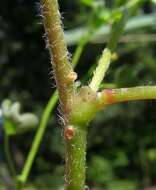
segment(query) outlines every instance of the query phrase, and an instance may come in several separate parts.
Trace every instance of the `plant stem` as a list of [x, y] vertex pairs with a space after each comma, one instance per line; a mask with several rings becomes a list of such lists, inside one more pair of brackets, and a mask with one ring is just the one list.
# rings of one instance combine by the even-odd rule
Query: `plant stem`
[[35, 157], [37, 153], [42, 139], [45, 132], [46, 127], [50, 116], [51, 112], [56, 104], [57, 100], [58, 100], [57, 91], [55, 91], [55, 92], [51, 98], [50, 99], [46, 107], [42, 116], [40, 124], [37, 132], [34, 138], [34, 140], [29, 153], [24, 166], [21, 174], [18, 178], [20, 182], [24, 184], [27, 180], [29, 174]]
[[105, 48], [100, 59], [99, 60], [98, 66], [97, 67], [94, 73], [94, 75], [90, 84], [91, 85], [89, 85], [92, 90], [96, 92], [98, 90], [101, 83], [110, 64], [111, 57], [111, 53], [109, 49], [106, 48], [106, 50]]
[[[35, 136], [27, 158], [25, 164], [21, 173], [18, 178], [21, 184], [19, 188], [19, 190], [22, 185], [22, 184], [26, 183], [35, 158], [42, 140], [48, 123], [48, 121], [53, 110], [58, 100], [58, 94], [57, 90], [55, 90], [48, 102], [45, 108], [41, 118], [41, 121]], [[78, 63], [80, 57], [82, 53], [85, 46], [89, 40], [90, 35], [91, 34], [87, 32], [82, 38], [75, 51], [72, 62], [73, 67], [75, 67]], [[84, 38], [85, 35], [87, 37], [85, 41], [83, 40]], [[36, 147], [34, 152], [34, 147]], [[33, 156], [32, 154], [33, 151]]]
[[112, 51], [110, 52], [114, 52], [114, 51], [116, 48], [118, 42], [121, 36], [124, 31], [124, 29], [126, 25], [127, 21], [129, 17], [129, 14], [127, 9], [125, 8], [124, 8], [121, 13], [121, 17], [116, 23], [116, 21], [114, 22], [111, 30], [110, 37], [108, 44], [108, 48]]
[[4, 139], [4, 149], [5, 155], [9, 170], [10, 170], [10, 173], [14, 180], [15, 182], [16, 180], [16, 169], [11, 155], [10, 150], [9, 144], [10, 142], [10, 138], [5, 132]]
[[[85, 173], [86, 167], [85, 169], [86, 151], [86, 130], [83, 128], [75, 126], [71, 128], [69, 127], [70, 121], [70, 116], [72, 112], [72, 107], [74, 103], [75, 99], [75, 87], [74, 82], [76, 78], [72, 69], [68, 62], [67, 51], [66, 46], [64, 40], [63, 31], [61, 25], [60, 18], [58, 12], [58, 5], [57, 0], [42, 0], [43, 10], [44, 24], [48, 39], [50, 53], [53, 58], [53, 65], [55, 76], [56, 83], [59, 94], [59, 97], [63, 112], [63, 116], [65, 121], [65, 132], [66, 154], [66, 174], [65, 178], [66, 182], [66, 190], [81, 190], [85, 188]], [[82, 51], [84, 44], [84, 42], [78, 51], [77, 56], [74, 60], [76, 63]]]
[[[66, 156], [65, 154], [66, 160], [65, 181], [66, 184], [65, 189], [68, 190], [84, 190], [85, 188], [85, 184], [86, 166], [86, 140], [87, 128], [84, 127], [74, 126], [74, 137], [71, 139], [66, 138], [65, 141], [66, 145]], [[66, 133], [65, 136], [66, 137]]]
[[98, 94], [98, 103], [99, 109], [101, 106], [101, 108], [105, 106], [106, 105], [121, 102], [130, 101], [141, 100], [156, 99], [156, 86], [140, 86], [138, 87], [127, 88], [115, 89], [106, 89], [99, 93]]
[[81, 38], [79, 42], [78, 47], [77, 47], [73, 57], [72, 62], [73, 68], [76, 66], [79, 60], [85, 46], [87, 44], [91, 37], [94, 32], [89, 30], [90, 31], [85, 32]]
[[[48, 103], [42, 116], [40, 125], [36, 134], [31, 148], [27, 158], [21, 174], [18, 178], [19, 182], [19, 189], [21, 188], [22, 184], [24, 184], [27, 180], [28, 177], [34, 160], [38, 150], [46, 128], [51, 112], [56, 104], [57, 100], [58, 100], [57, 91], [55, 91], [53, 95], [51, 97]], [[53, 45], [49, 45], [49, 47], [51, 55], [53, 58], [54, 62], [62, 52], [55, 52], [55, 47], [58, 46], [58, 45], [55, 40], [55, 44], [53, 44], [53, 37], [51, 38], [52, 33], [55, 28], [52, 29], [52, 26], [48, 25], [51, 24], [46, 22], [51, 22], [51, 20], [49, 19], [53, 18], [54, 14], [52, 17], [48, 11], [50, 12], [50, 8], [47, 10], [45, 7], [45, 3], [50, 3], [46, 1], [44, 1], [43, 4], [43, 12], [45, 17], [44, 22], [48, 37], [48, 43]], [[76, 66], [80, 57], [82, 53], [83, 49], [89, 40], [92, 33], [93, 32], [88, 31], [82, 38], [75, 52], [72, 63], [74, 67]], [[55, 3], [54, 3], [57, 9], [57, 3], [55, 0]], [[65, 47], [64, 48], [66, 53], [65, 54], [67, 55], [67, 51]], [[66, 57], [65, 62], [68, 62], [67, 57], [66, 55]], [[49, 27], [53, 31], [50, 33]], [[68, 70], [69, 68], [70, 70], [70, 66], [67, 66], [66, 63], [65, 64], [65, 66], [69, 67]], [[64, 45], [62, 46], [65, 46], [64, 40], [62, 40]], [[58, 69], [59, 74], [59, 76], [61, 72]], [[55, 53], [59, 54], [56, 57]], [[58, 23], [61, 21], [57, 21]], [[52, 56], [52, 53], [53, 54], [55, 55]], [[56, 37], [55, 35], [54, 39]], [[63, 55], [62, 53], [61, 57]], [[60, 83], [60, 81], [57, 82]], [[52, 40], [51, 42], [49, 41]]]
[[64, 119], [66, 119], [65, 117], [67, 117], [69, 112], [70, 112], [72, 101], [74, 94], [74, 80], [76, 79], [76, 75], [73, 71], [71, 64], [69, 62], [68, 57], [68, 53], [66, 45], [64, 38], [64, 35], [58, 7], [58, 3], [57, 0], [41, 0], [43, 19], [44, 25], [47, 36], [47, 45], [48, 45], [54, 71], [55, 79], [59, 95], [60, 102], [61, 106], [64, 116]]

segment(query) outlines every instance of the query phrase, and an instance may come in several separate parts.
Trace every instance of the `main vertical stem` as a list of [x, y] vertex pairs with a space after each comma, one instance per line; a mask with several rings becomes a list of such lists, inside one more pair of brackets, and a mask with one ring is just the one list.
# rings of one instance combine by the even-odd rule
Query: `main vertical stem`
[[47, 36], [47, 42], [52, 60], [52, 65], [54, 70], [54, 74], [57, 87], [62, 110], [63, 118], [65, 122], [65, 133], [66, 155], [65, 154], [66, 163], [65, 186], [66, 190], [85, 190], [85, 174], [86, 168], [85, 164], [86, 160], [86, 133], [87, 128], [84, 126], [75, 126], [69, 127], [70, 121], [70, 117], [73, 110], [74, 98], [76, 94], [75, 89], [76, 88], [74, 82], [77, 76], [74, 72], [68, 59], [68, 53], [64, 38], [64, 35], [60, 18], [60, 14], [58, 8], [58, 4], [57, 0], [41, 0], [44, 25]]
[[67, 138], [65, 133], [66, 152], [66, 156], [65, 154], [66, 159], [65, 184], [65, 190], [83, 190], [85, 189], [85, 185], [86, 167], [86, 146], [87, 142], [86, 140], [87, 132], [87, 128], [83, 126], [84, 127], [77, 127], [77, 126], [73, 128], [74, 130], [73, 138], [71, 139]]
[[71, 65], [68, 58], [68, 53], [67, 48], [64, 37], [64, 34], [61, 21], [61, 17], [59, 11], [58, 3], [57, 0], [41, 0], [43, 19], [44, 25], [47, 37], [47, 46], [48, 46], [52, 62], [53, 69], [54, 71], [54, 75], [59, 95], [59, 98], [61, 105], [62, 110], [64, 115], [68, 115], [70, 111], [71, 104], [74, 93], [74, 81], [76, 78], [76, 76], [74, 76], [74, 73]]

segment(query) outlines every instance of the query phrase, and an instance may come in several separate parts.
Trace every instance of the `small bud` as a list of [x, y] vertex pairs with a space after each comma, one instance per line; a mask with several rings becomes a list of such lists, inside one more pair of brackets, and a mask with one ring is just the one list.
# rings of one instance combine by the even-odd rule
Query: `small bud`
[[77, 78], [77, 73], [75, 72], [70, 72], [67, 76], [67, 81], [72, 82], [76, 80]]
[[67, 140], [71, 140], [73, 138], [74, 134], [74, 130], [73, 126], [67, 126], [65, 129], [65, 136]]
[[119, 59], [119, 55], [117, 53], [113, 53], [111, 57], [112, 61], [117, 61]]

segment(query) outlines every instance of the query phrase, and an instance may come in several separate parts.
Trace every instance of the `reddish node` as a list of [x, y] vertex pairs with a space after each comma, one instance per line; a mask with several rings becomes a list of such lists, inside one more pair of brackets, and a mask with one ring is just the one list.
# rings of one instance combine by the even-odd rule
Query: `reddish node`
[[65, 135], [66, 139], [71, 140], [73, 138], [74, 134], [74, 128], [71, 126], [69, 126], [65, 128]]
[[106, 98], [106, 103], [108, 104], [112, 104], [114, 101], [113, 90], [111, 89], [107, 89], [103, 90], [103, 92]]

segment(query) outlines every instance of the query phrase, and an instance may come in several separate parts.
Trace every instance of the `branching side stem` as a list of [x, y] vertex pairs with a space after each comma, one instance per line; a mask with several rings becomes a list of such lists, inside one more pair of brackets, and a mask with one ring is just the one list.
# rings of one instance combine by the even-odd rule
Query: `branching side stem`
[[107, 105], [120, 102], [130, 101], [141, 100], [156, 99], [156, 86], [142, 86], [138, 87], [127, 88], [113, 89], [106, 89], [101, 92], [98, 93], [98, 104], [99, 108], [102, 108], [106, 106]]

